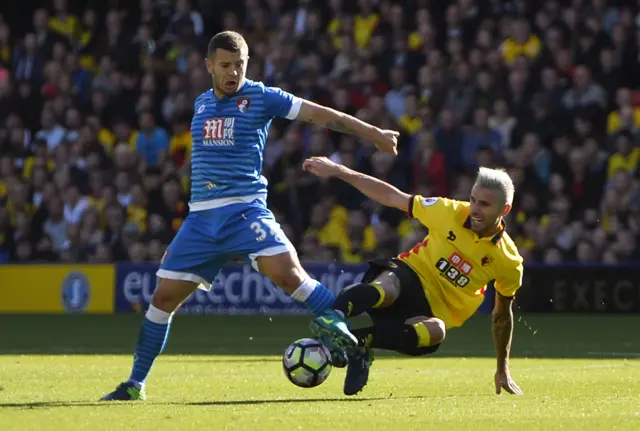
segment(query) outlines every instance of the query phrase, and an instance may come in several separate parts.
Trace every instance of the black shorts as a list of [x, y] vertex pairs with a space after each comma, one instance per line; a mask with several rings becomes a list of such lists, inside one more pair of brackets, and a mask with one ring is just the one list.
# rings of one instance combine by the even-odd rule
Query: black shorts
[[[382, 273], [386, 271], [391, 272], [397, 276], [400, 282], [400, 292], [398, 298], [390, 307], [373, 309], [368, 312], [375, 326], [393, 323], [403, 323], [408, 319], [420, 316], [431, 317], [435, 317], [427, 300], [420, 278], [410, 266], [398, 259], [393, 258], [391, 259], [382, 259], [369, 262], [370, 267], [364, 275], [362, 279], [362, 283], [369, 283], [373, 281]], [[418, 348], [425, 353], [433, 353], [439, 348], [440, 344]]]

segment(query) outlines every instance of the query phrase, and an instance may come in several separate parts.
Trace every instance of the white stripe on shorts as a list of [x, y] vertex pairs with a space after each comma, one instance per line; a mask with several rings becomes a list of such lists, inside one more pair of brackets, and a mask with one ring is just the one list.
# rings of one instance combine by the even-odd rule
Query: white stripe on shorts
[[211, 286], [209, 282], [205, 280], [201, 277], [195, 274], [190, 273], [180, 272], [163, 269], [159, 269], [156, 273], [157, 277], [166, 279], [175, 280], [188, 281], [198, 283], [198, 288], [205, 291], [209, 291]]

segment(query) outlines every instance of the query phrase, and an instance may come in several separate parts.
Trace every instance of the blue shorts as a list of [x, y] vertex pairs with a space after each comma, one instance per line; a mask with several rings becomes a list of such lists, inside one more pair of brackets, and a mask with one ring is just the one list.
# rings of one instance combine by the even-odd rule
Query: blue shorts
[[161, 278], [197, 282], [201, 289], [208, 290], [221, 269], [231, 258], [250, 258], [254, 269], [258, 269], [255, 259], [260, 256], [271, 256], [289, 252], [295, 254], [295, 249], [262, 199], [258, 199], [250, 203], [236, 203], [213, 209], [190, 212], [173, 240], [167, 249], [156, 275]]

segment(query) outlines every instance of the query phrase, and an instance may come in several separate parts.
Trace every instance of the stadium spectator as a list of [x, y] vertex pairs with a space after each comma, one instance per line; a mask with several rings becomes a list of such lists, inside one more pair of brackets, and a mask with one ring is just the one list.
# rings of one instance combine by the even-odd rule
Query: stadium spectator
[[503, 149], [503, 145], [501, 141], [501, 137], [499, 133], [489, 127], [489, 116], [487, 110], [483, 108], [477, 108], [473, 114], [473, 125], [464, 135], [462, 146], [462, 155], [464, 165], [470, 168], [476, 168], [480, 166], [478, 162], [478, 152], [482, 149], [488, 149], [496, 155], [501, 156]]
[[477, 164], [507, 167], [519, 190], [508, 225], [526, 260], [555, 264], [567, 261], [616, 263], [639, 258], [640, 210], [640, 105], [638, 56], [640, 35], [635, 9], [599, 0], [580, 2], [484, 2], [479, 0], [392, 2], [384, 0], [235, 2], [216, 15], [213, 4], [185, 0], [89, 3], [55, 0], [49, 9], [2, 10], [0, 21], [0, 262], [58, 261], [107, 262], [124, 260], [157, 262], [187, 213], [191, 144], [190, 123], [194, 98], [210, 84], [202, 62], [208, 36], [225, 28], [243, 32], [251, 44], [249, 76], [346, 111], [378, 125], [402, 130], [399, 158], [391, 159], [372, 150], [367, 143], [279, 120], [273, 122], [265, 153], [264, 170], [272, 190], [269, 203], [306, 260], [358, 262], [378, 254], [389, 255], [412, 246], [425, 231], [401, 214], [379, 208], [342, 182], [320, 180], [301, 173], [300, 162], [309, 155], [322, 155], [415, 192], [466, 199]]

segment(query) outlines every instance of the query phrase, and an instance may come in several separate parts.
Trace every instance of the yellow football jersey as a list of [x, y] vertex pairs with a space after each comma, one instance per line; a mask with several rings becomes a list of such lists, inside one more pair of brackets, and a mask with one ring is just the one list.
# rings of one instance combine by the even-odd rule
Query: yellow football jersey
[[495, 289], [504, 297], [513, 297], [521, 285], [523, 269], [522, 259], [515, 244], [503, 228], [495, 236], [481, 238], [470, 229], [469, 203], [445, 198], [425, 198], [421, 196], [413, 196], [410, 201], [408, 211], [410, 216], [417, 219], [429, 229], [429, 234], [411, 250], [397, 256], [410, 266], [420, 277], [425, 294], [435, 317], [442, 319], [448, 328], [460, 326], [473, 314], [483, 302], [488, 282], [495, 280]]

